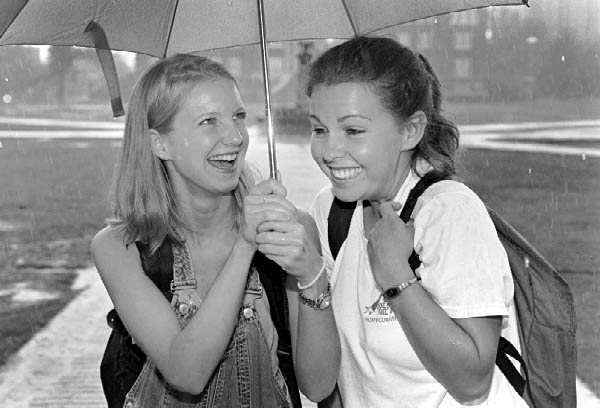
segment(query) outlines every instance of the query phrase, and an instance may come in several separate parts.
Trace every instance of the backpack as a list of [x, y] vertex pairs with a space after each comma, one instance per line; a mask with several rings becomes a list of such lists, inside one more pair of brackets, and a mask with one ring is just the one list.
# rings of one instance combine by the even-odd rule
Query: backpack
[[[568, 285], [555, 269], [525, 238], [494, 211], [487, 208], [508, 258], [514, 283], [514, 297], [522, 355], [506, 338], [500, 337], [497, 352], [496, 364], [513, 387], [524, 399], [531, 408], [570, 408], [576, 406], [576, 347], [575, 343], [576, 321], [573, 297]], [[335, 259], [348, 233], [356, 202], [348, 203], [334, 198], [328, 217], [329, 246]], [[406, 223], [409, 219], [418, 199], [429, 186], [446, 178], [431, 173], [424, 176], [411, 191], [399, 217]], [[414, 272], [420, 264], [420, 259], [414, 250], [408, 261]], [[520, 362], [521, 371], [517, 369], [508, 356]]]

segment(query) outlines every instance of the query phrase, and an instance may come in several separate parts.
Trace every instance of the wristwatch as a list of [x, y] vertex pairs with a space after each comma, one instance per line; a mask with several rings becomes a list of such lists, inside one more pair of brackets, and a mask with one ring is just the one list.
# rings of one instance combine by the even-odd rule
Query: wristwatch
[[397, 297], [406, 289], [413, 284], [419, 280], [416, 276], [407, 281], [395, 286], [390, 287], [383, 292], [383, 296], [386, 301], [392, 300]]
[[332, 284], [328, 283], [326, 291], [324, 292], [315, 299], [311, 299], [306, 297], [303, 293], [303, 291], [299, 291], [299, 302], [312, 308], [316, 310], [325, 310], [331, 306], [331, 285]]

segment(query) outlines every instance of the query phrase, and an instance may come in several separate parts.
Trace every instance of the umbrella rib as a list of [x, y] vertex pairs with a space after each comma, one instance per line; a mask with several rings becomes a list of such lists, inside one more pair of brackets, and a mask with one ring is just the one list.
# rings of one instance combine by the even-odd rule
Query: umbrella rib
[[172, 33], [176, 12], [177, 14], [179, 0], [175, 0], [175, 4], [173, 13], [171, 18], [171, 22], [169, 28], [169, 33], [167, 37], [164, 50], [162, 54], [162, 58], [166, 57], [167, 50], [170, 42], [170, 38]]
[[3, 32], [0, 33], [0, 38], [5, 34], [8, 29], [18, 17], [25, 7], [26, 7], [27, 3], [28, 2], [24, 2], [22, 6], [17, 13], [15, 13], [13, 18], [6, 26]]
[[354, 22], [349, 11], [349, 9], [346, 3], [346, 0], [341, 0], [341, 2], [343, 6], [355, 36], [359, 35], [358, 34], [358, 32]]

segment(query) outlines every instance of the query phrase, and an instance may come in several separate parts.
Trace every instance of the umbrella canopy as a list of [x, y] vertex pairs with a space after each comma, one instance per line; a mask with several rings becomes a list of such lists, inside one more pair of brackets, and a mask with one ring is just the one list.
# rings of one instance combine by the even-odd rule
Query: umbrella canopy
[[[359, 35], [372, 34], [395, 25], [446, 13], [496, 5], [527, 4], [527, 0], [85, 0], [3, 0], [0, 6], [0, 45], [68, 45], [137, 52], [157, 57], [251, 44], [261, 44], [265, 90], [271, 176], [274, 177], [276, 172], [268, 74], [267, 42], [308, 39], [349, 38]], [[110, 53], [99, 51], [98, 55], [108, 82], [115, 115], [122, 111], [114, 66]]]
[[[182, 52], [186, 53], [256, 43], [260, 42], [257, 1], [252, 0], [21, 0], [3, 0], [0, 15], [0, 45], [13, 44], [38, 44], [94, 46], [84, 30], [92, 20], [104, 28], [111, 49], [130, 51], [161, 57]], [[526, 0], [263, 0], [267, 42], [307, 39], [348, 38], [362, 34], [373, 34], [387, 27], [450, 12], [496, 5], [524, 4]]]

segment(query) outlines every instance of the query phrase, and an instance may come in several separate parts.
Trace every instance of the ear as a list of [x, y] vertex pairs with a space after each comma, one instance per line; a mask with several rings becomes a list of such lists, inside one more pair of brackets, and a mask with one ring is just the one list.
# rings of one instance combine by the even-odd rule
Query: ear
[[151, 141], [151, 147], [154, 155], [163, 160], [170, 160], [170, 155], [167, 146], [163, 137], [160, 133], [153, 129], [149, 129], [149, 134]]
[[404, 122], [403, 126], [405, 130], [403, 137], [404, 137], [404, 150], [410, 150], [414, 149], [421, 140], [424, 134], [425, 129], [428, 121], [426, 116], [424, 112], [419, 110], [414, 113]]

